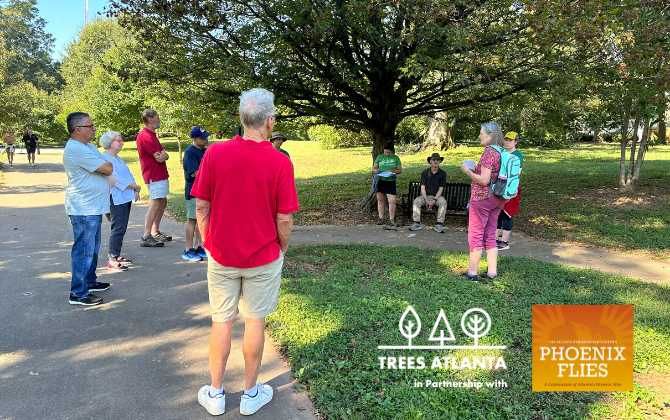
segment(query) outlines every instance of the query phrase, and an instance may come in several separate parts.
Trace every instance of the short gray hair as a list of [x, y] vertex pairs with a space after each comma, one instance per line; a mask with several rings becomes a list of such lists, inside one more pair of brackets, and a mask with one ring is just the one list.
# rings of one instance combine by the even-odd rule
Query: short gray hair
[[122, 137], [120, 133], [115, 131], [106, 131], [100, 138], [99, 144], [106, 150], [110, 148], [112, 143], [117, 136], [121, 136]]
[[274, 99], [274, 94], [266, 89], [260, 88], [255, 88], [242, 92], [240, 98], [239, 111], [241, 123], [245, 127], [254, 128], [258, 128], [270, 117], [275, 114]]
[[497, 145], [503, 147], [503, 142], [504, 136], [500, 127], [496, 122], [491, 122], [481, 123], [481, 128], [488, 134], [492, 136], [492, 145]]

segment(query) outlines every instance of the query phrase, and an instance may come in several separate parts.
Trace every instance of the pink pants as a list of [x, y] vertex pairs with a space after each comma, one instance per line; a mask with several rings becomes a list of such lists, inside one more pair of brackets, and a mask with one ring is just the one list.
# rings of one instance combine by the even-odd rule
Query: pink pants
[[485, 250], [496, 248], [496, 234], [497, 222], [500, 212], [504, 206], [505, 201], [492, 196], [484, 200], [474, 201], [470, 200], [469, 207], [468, 242], [470, 251]]

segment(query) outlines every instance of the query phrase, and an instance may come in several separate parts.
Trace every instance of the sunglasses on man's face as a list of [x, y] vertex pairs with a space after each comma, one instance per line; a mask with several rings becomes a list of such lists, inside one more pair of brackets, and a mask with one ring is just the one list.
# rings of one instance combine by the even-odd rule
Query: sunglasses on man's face
[[79, 125], [76, 127], [85, 128], [92, 128], [96, 127], [92, 124], [90, 125]]

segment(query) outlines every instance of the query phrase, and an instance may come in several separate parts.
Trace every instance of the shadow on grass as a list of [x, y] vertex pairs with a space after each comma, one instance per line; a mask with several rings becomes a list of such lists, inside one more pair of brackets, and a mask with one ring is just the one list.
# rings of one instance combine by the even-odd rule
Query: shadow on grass
[[[650, 368], [670, 371], [670, 358], [664, 355], [660, 344], [670, 339], [670, 288], [651, 284], [644, 284], [591, 271], [575, 270], [526, 259], [502, 259], [499, 280], [491, 284], [465, 282], [457, 274], [467, 265], [464, 254], [439, 253], [406, 248], [386, 248], [363, 246], [295, 247], [288, 256], [280, 306], [271, 323], [272, 334], [281, 342], [297, 377], [308, 386], [315, 405], [329, 418], [580, 418], [607, 409], [605, 399], [608, 394], [590, 393], [532, 393], [530, 389], [531, 305], [537, 303], [632, 303], [636, 305], [635, 322], [636, 335], [635, 360], [636, 369]], [[409, 303], [424, 319], [421, 335], [415, 339], [414, 344], [429, 344], [428, 333], [441, 307], [451, 321], [458, 341], [467, 341], [456, 325], [463, 312], [471, 307], [482, 307], [491, 314], [494, 324], [485, 342], [509, 346], [502, 352], [509, 370], [498, 372], [429, 370], [380, 370], [378, 356], [425, 356], [427, 360], [446, 353], [423, 351], [377, 351], [377, 346], [407, 343], [398, 331], [398, 319]], [[472, 390], [448, 388], [423, 389], [413, 387], [414, 382], [469, 379], [482, 380], [503, 379], [509, 388]]]

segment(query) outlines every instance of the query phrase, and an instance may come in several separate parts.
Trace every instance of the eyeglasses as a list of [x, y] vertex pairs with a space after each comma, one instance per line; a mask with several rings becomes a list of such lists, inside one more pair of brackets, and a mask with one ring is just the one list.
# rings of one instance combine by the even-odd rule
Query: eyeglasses
[[92, 124], [90, 125], [79, 125], [75, 127], [80, 127], [82, 128], [86, 127], [87, 128], [91, 128], [96, 127]]

